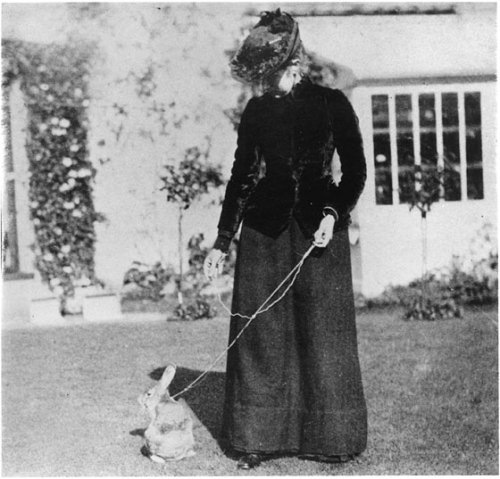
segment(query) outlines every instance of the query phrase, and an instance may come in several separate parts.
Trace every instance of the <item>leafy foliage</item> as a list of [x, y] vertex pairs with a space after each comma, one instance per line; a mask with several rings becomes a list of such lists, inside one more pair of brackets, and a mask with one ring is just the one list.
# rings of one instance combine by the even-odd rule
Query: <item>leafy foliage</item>
[[150, 265], [135, 261], [132, 266], [125, 273], [123, 281], [123, 285], [133, 284], [138, 287], [140, 293], [131, 294], [143, 298], [148, 298], [157, 301], [161, 299], [163, 295], [162, 291], [165, 286], [175, 275], [173, 268], [169, 265], [165, 266], [160, 262]]
[[489, 276], [480, 276], [475, 271], [469, 272], [461, 270], [455, 261], [449, 271], [428, 274], [425, 278], [412, 281], [406, 286], [394, 286], [386, 289], [382, 295], [374, 300], [365, 301], [367, 306], [379, 306], [398, 305], [404, 308], [404, 318], [412, 320], [416, 319], [431, 320], [458, 317], [463, 317], [463, 307], [467, 305], [483, 305], [490, 304], [498, 300], [498, 288], [497, 273], [498, 269], [497, 254], [492, 254], [491, 260], [489, 260], [490, 272]]
[[405, 309], [403, 318], [407, 320], [428, 320], [432, 321], [438, 319], [459, 318], [463, 316], [460, 298], [450, 286], [446, 280], [440, 280], [432, 275], [428, 277], [410, 283], [404, 292], [400, 292], [401, 302]]
[[170, 320], [189, 321], [203, 319], [210, 319], [214, 317], [217, 312], [208, 299], [200, 295], [198, 295], [186, 303], [178, 304], [174, 310], [173, 315], [169, 318]]
[[410, 206], [410, 210], [416, 207], [424, 218], [431, 209], [432, 204], [439, 200], [440, 189], [443, 184], [443, 177], [442, 170], [436, 166], [428, 165], [413, 164], [404, 174], [401, 180], [400, 185], [402, 196], [408, 199]]
[[184, 157], [178, 164], [172, 163], [165, 165], [165, 175], [161, 177], [163, 184], [160, 190], [165, 190], [167, 194], [167, 201], [175, 203], [181, 208], [188, 209], [194, 201], [198, 199], [212, 188], [220, 187], [223, 183], [223, 179], [220, 165], [214, 166], [207, 163], [206, 159], [208, 155], [208, 151], [202, 152], [198, 146], [186, 148]]
[[90, 103], [87, 91], [88, 72], [91, 49], [90, 45], [39, 46], [6, 40], [3, 44], [5, 60], [2, 84], [7, 88], [15, 78], [20, 80], [28, 111], [28, 132], [26, 146], [30, 172], [29, 187], [30, 212], [35, 232], [35, 264], [45, 282], [63, 299], [73, 295], [75, 286], [85, 286], [96, 282], [94, 267], [95, 222], [103, 219], [95, 210], [92, 198], [93, 179], [96, 173], [88, 157], [87, 144], [88, 119], [86, 110]]

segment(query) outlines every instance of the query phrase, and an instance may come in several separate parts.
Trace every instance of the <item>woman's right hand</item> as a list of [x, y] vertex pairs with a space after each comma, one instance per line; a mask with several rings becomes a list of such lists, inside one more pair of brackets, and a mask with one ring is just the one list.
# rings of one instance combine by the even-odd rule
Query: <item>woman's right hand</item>
[[211, 281], [211, 280], [216, 279], [218, 275], [222, 273], [225, 258], [226, 254], [221, 251], [217, 249], [212, 249], [208, 254], [205, 259], [204, 264], [204, 273], [207, 279]]

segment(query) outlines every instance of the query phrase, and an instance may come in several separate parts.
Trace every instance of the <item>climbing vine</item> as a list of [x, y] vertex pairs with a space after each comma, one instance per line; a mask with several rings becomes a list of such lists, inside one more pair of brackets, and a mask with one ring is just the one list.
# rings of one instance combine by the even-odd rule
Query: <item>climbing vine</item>
[[2, 48], [4, 57], [3, 86], [8, 89], [14, 80], [19, 80], [28, 112], [26, 150], [29, 163], [29, 206], [35, 234], [35, 264], [42, 278], [57, 295], [63, 300], [73, 295], [75, 287], [88, 285], [96, 282], [94, 267], [95, 235], [94, 222], [103, 219], [94, 209], [92, 196], [93, 182], [96, 172], [89, 158], [87, 146], [87, 130], [88, 126], [87, 109], [89, 102], [87, 87], [89, 62], [91, 49], [90, 45], [74, 44], [43, 46], [14, 41], [3, 41]]

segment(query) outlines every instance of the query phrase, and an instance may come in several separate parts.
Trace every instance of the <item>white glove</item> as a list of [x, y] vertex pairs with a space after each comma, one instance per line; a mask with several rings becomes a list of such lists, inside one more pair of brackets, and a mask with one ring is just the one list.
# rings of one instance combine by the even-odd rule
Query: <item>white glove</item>
[[333, 215], [326, 215], [321, 221], [317, 231], [314, 234], [314, 246], [325, 248], [333, 237], [333, 232], [335, 223], [335, 219]]
[[205, 259], [204, 264], [204, 273], [207, 279], [211, 281], [211, 280], [216, 279], [218, 275], [222, 273], [225, 258], [227, 255], [221, 251], [217, 249], [212, 249], [208, 254]]

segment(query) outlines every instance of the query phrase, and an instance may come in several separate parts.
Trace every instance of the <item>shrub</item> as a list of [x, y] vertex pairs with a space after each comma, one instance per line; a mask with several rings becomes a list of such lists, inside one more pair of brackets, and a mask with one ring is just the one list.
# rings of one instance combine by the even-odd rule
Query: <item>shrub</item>
[[188, 299], [187, 303], [178, 304], [174, 310], [173, 315], [168, 319], [173, 320], [189, 321], [203, 319], [211, 319], [216, 315], [217, 311], [212, 305], [210, 299], [207, 298], [200, 295], [198, 295], [193, 298]]
[[[185, 294], [183, 298], [183, 302], [177, 305], [169, 319], [176, 320], [185, 320], [210, 319], [216, 315], [217, 310], [214, 306], [215, 296], [204, 289], [211, 284], [204, 276], [203, 266], [205, 258], [210, 248], [203, 244], [205, 239], [203, 233], [199, 233], [192, 236], [188, 242], [188, 270], [184, 276], [184, 281]], [[123, 284], [131, 286], [124, 294], [125, 298], [131, 300], [149, 300], [157, 303], [165, 297], [165, 286], [180, 281], [179, 275], [171, 265], [164, 265], [160, 262], [150, 264], [134, 261], [132, 265], [124, 275]], [[234, 241], [226, 259], [223, 276], [233, 276], [236, 257], [237, 241]], [[167, 304], [169, 311], [171, 306]]]
[[401, 303], [405, 309], [403, 318], [407, 320], [432, 320], [454, 318], [459, 318], [463, 316], [463, 308], [459, 300], [447, 281], [438, 278], [431, 274], [425, 278], [414, 281], [409, 284], [407, 288], [399, 288], [399, 295]]
[[165, 266], [160, 262], [150, 265], [135, 261], [130, 269], [125, 273], [123, 283], [125, 285], [136, 285], [138, 290], [128, 293], [128, 297], [139, 298], [147, 298], [156, 301], [160, 300], [164, 294], [162, 293], [165, 286], [175, 275], [173, 268], [169, 265]]
[[441, 318], [462, 317], [463, 306], [489, 304], [498, 300], [498, 254], [495, 238], [490, 224], [484, 224], [472, 241], [468, 253], [460, 257], [455, 255], [449, 267], [426, 275], [423, 279], [417, 279], [404, 286], [390, 286], [379, 297], [367, 299], [358, 298], [357, 304], [368, 307], [381, 306], [403, 306], [405, 310], [404, 319], [420, 319], [433, 320]]

